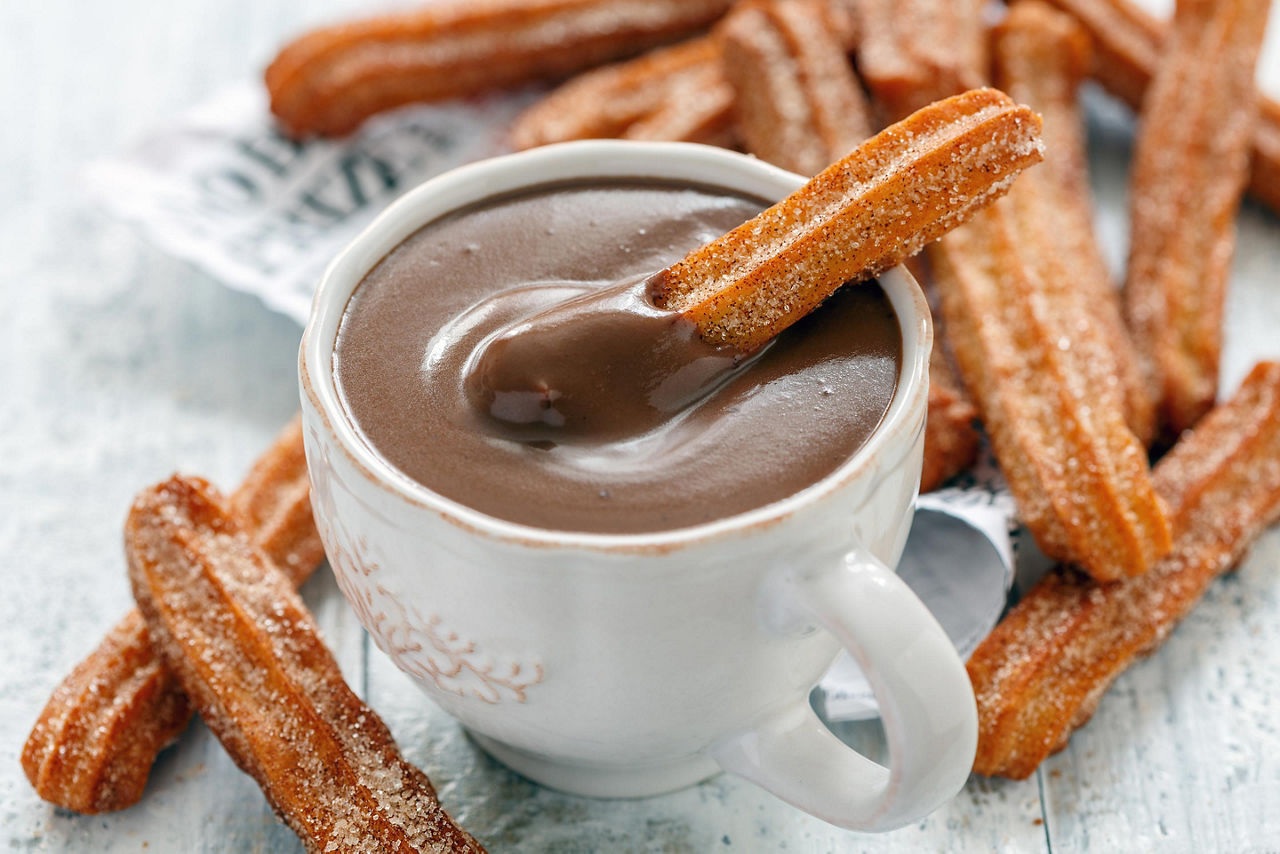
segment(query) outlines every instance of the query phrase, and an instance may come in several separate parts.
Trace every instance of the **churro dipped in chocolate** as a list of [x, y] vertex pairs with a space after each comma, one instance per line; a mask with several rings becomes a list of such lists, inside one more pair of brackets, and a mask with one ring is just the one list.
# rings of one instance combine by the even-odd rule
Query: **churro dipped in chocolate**
[[[1156, 69], [1168, 28], [1167, 24], [1130, 0], [1048, 0], [1054, 5], [1076, 18], [1088, 31], [1095, 47], [1092, 74], [1107, 90], [1138, 110]], [[1259, 93], [1260, 111], [1252, 143], [1252, 161], [1248, 190], [1251, 196], [1280, 213], [1280, 103]]]
[[138, 495], [126, 524], [125, 541], [132, 586], [158, 652], [238, 766], [258, 782], [274, 809], [311, 851], [481, 852], [483, 848], [444, 812], [426, 775], [402, 757], [383, 721], [351, 692], [290, 579], [248, 538], [211, 488], [201, 481], [175, 477]]
[[488, 339], [473, 357], [464, 382], [475, 407], [507, 423], [552, 425], [565, 436], [616, 437], [651, 429], [701, 397], [780, 332], [807, 314], [845, 283], [869, 278], [896, 265], [1006, 191], [1020, 171], [1040, 160], [1039, 118], [996, 90], [979, 90], [932, 105], [872, 138], [789, 197], [645, 281], [606, 288], [547, 309]]
[[1145, 444], [1152, 441], [1155, 431], [1155, 403], [1123, 319], [1119, 289], [1112, 280], [1094, 234], [1083, 120], [1078, 107], [1077, 88], [1088, 70], [1090, 59], [1088, 36], [1073, 19], [1038, 0], [1019, 0], [993, 33], [992, 46], [996, 83], [1012, 97], [1036, 110], [1044, 118], [1045, 162], [1022, 182], [1045, 196], [1045, 215], [1055, 218], [1051, 234], [1059, 241], [1059, 255], [1073, 260], [1072, 276], [1107, 346], [1083, 365], [1093, 371], [1093, 382], [1103, 386], [1119, 382], [1128, 425]]
[[813, 175], [839, 159], [872, 134], [867, 102], [842, 44], [837, 40], [827, 4], [816, 0], [766, 0], [741, 5], [721, 22], [716, 31], [723, 48], [724, 73], [736, 94], [735, 113], [738, 130], [750, 152], [780, 167], [805, 175]]
[[346, 134], [373, 114], [409, 103], [447, 99], [539, 79], [559, 77], [690, 35], [711, 24], [733, 4], [730, 0], [488, 0], [442, 0], [413, 11], [328, 27], [306, 34], [283, 49], [264, 74], [273, 112], [287, 131], [298, 136]]
[[1125, 296], [1129, 322], [1151, 382], [1159, 393], [1161, 418], [1172, 435], [1189, 428], [1212, 406], [1216, 397], [1224, 305], [1235, 241], [1235, 216], [1247, 179], [1249, 150], [1257, 114], [1255, 68], [1270, 8], [1270, 0], [1178, 0], [1174, 21], [1154, 78], [1144, 100], [1131, 175], [1131, 237]]
[[[127, 615], [53, 693], [24, 745], [21, 760], [26, 776], [42, 799], [83, 814], [123, 809], [139, 801], [157, 753], [179, 736], [191, 718], [192, 707], [175, 678], [154, 650], [141, 614], [135, 609]], [[295, 419], [256, 463], [231, 499], [233, 509], [254, 543], [298, 586], [325, 556], [312, 517], [300, 422]]]
[[930, 103], [985, 84], [987, 80], [987, 37], [982, 15], [985, 0], [859, 0], [854, 5], [858, 43], [856, 53], [859, 74], [873, 94], [887, 121], [895, 121]]
[[1072, 732], [1089, 720], [1107, 687], [1140, 656], [1153, 652], [1197, 602], [1214, 579], [1237, 564], [1257, 536], [1280, 515], [1280, 363], [1257, 365], [1231, 400], [1211, 412], [1164, 457], [1154, 470], [1156, 487], [1169, 506], [1175, 534], [1173, 550], [1145, 576], [1101, 585], [1065, 567], [1053, 570], [1031, 590], [982, 643], [967, 664], [979, 710], [979, 741], [975, 772], [1024, 779], [1048, 756], [1065, 747]]

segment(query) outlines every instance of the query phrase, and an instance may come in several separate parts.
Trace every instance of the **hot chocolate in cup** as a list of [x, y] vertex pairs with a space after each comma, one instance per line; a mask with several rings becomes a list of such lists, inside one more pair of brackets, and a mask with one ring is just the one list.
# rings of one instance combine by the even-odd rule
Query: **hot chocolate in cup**
[[[456, 476], [433, 489], [430, 468], [415, 472], [370, 425], [371, 409], [355, 399], [351, 355], [335, 356], [352, 297], [398, 247], [430, 239], [434, 225], [464, 220], [467, 212], [564, 188], [638, 186], [747, 201], [737, 220], [801, 187], [804, 179], [736, 153], [695, 145], [601, 141], [555, 146], [463, 167], [424, 184], [393, 205], [334, 261], [321, 282], [302, 344], [300, 367], [304, 424], [316, 519], [338, 582], [378, 646], [499, 760], [541, 783], [578, 794], [611, 797], [657, 794], [697, 782], [723, 770], [748, 778], [785, 800], [836, 825], [880, 831], [913, 822], [955, 794], [967, 778], [976, 746], [976, 705], [962, 664], [936, 620], [893, 572], [909, 529], [919, 480], [932, 332], [927, 305], [915, 281], [900, 267], [861, 287], [880, 301], [900, 345], [880, 407], [861, 436], [840, 427], [837, 459], [789, 486], [699, 516], [679, 508], [716, 504], [705, 496], [676, 495], [670, 521], [655, 515], [639, 526], [581, 523], [572, 502], [549, 516], [522, 511], [523, 501], [489, 504], [452, 489]], [[843, 646], [861, 663], [878, 695], [890, 751], [888, 768], [870, 761], [836, 739], [810, 709], [807, 695]], [[573, 463], [575, 437], [495, 436], [484, 441], [564, 444]], [[833, 397], [855, 400], [858, 370], [833, 373]], [[649, 441], [661, 461], [673, 453], [647, 430], [642, 437], [604, 438], [629, 447]], [[378, 337], [368, 335], [358, 348], [376, 381]], [[422, 442], [431, 443], [430, 418], [423, 418]], [[715, 415], [728, 422], [738, 410], [729, 405]], [[750, 382], [752, 367], [727, 382]], [[677, 444], [696, 440], [697, 429], [689, 428]], [[485, 233], [470, 251], [485, 253]]]

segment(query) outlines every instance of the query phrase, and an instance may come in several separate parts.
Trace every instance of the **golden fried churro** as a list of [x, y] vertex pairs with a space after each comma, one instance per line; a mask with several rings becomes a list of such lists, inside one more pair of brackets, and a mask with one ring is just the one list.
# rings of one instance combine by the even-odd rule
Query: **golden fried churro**
[[[1092, 75], [1109, 91], [1137, 110], [1153, 77], [1167, 29], [1167, 25], [1130, 0], [1049, 0], [1052, 4], [1074, 16], [1088, 31], [1095, 46]], [[1280, 103], [1260, 95], [1261, 109], [1254, 135], [1249, 193], [1274, 211], [1280, 212]]]
[[1216, 397], [1223, 308], [1235, 241], [1235, 213], [1244, 190], [1257, 110], [1254, 74], [1270, 6], [1270, 0], [1179, 0], [1173, 25], [1142, 109], [1131, 177], [1131, 239], [1125, 298], [1129, 322], [1153, 387], [1160, 393], [1160, 417], [1173, 435], [1192, 426], [1212, 406]]
[[718, 40], [705, 36], [669, 47], [660, 48], [635, 59], [588, 71], [570, 80], [521, 114], [512, 126], [510, 140], [514, 148], [522, 150], [552, 143], [583, 139], [620, 137], [632, 125], [657, 111], [670, 101], [673, 90], [679, 89], [683, 81], [690, 79], [705, 81], [707, 74], [719, 75], [721, 56]]
[[1217, 577], [1237, 563], [1254, 539], [1280, 515], [1280, 363], [1258, 364], [1233, 398], [1206, 416], [1157, 466], [1153, 475], [1158, 489], [1171, 508], [1176, 536], [1174, 550], [1143, 577], [1102, 585], [1062, 567], [1052, 571], [1028, 593], [974, 653], [967, 667], [978, 699], [979, 741], [975, 772], [1024, 779], [1049, 755], [1065, 747], [1072, 731], [1088, 721], [1104, 691], [1138, 656], [1153, 652]]
[[813, 175], [839, 159], [872, 134], [866, 99], [843, 47], [836, 39], [826, 3], [815, 0], [768, 0], [741, 5], [724, 19], [716, 30], [723, 47], [724, 73], [736, 94], [735, 115], [738, 129], [750, 152], [778, 166], [805, 175]]
[[711, 24], [733, 4], [730, 0], [441, 0], [417, 10], [313, 31], [284, 48], [264, 74], [273, 112], [288, 131], [296, 135], [347, 133], [375, 113], [410, 103], [457, 97], [537, 79], [562, 76], [681, 38]]
[[986, 33], [982, 15], [985, 0], [859, 0], [855, 5], [858, 34], [857, 57], [859, 72], [889, 120], [896, 120], [932, 102], [985, 84], [987, 78]]
[[936, 338], [930, 362], [930, 383], [920, 493], [928, 492], [973, 465], [979, 446], [979, 434], [973, 425], [978, 415], [972, 403], [960, 390], [939, 348], [939, 343]]
[[1111, 278], [1094, 234], [1083, 121], [1075, 94], [1090, 64], [1088, 34], [1069, 16], [1056, 11], [1039, 0], [1021, 0], [1012, 6], [1007, 19], [993, 31], [992, 50], [997, 84], [1014, 99], [1035, 109], [1044, 118], [1045, 163], [1019, 183], [1029, 185], [1020, 191], [1045, 194], [1044, 215], [1054, 219], [1051, 235], [1059, 242], [1059, 256], [1072, 259], [1071, 276], [1107, 346], [1085, 364], [1098, 384], [1120, 383], [1127, 424], [1144, 443], [1150, 443], [1155, 433], [1155, 403], [1122, 316], [1119, 290]]
[[657, 306], [682, 313], [694, 323], [705, 341], [751, 351], [809, 312], [844, 282], [872, 277], [902, 261], [1006, 191], [1016, 175], [1041, 159], [1038, 116], [995, 90], [978, 90], [937, 103], [880, 133], [787, 198], [726, 235], [698, 249], [654, 277], [649, 294]]
[[[184, 729], [193, 713], [185, 695], [154, 651], [144, 621], [136, 609], [129, 613], [54, 691], [24, 745], [21, 760], [26, 776], [42, 799], [78, 812], [93, 813], [122, 809], [139, 801], [156, 755]], [[323, 558], [323, 549], [312, 518], [300, 422], [296, 418], [257, 462], [231, 500], [235, 511], [251, 533], [253, 541], [299, 585]]]
[[126, 522], [125, 540], [131, 583], [156, 648], [238, 766], [257, 781], [273, 807], [311, 851], [481, 852], [481, 846], [446, 814], [425, 774], [402, 757], [383, 721], [351, 692], [309, 613], [287, 577], [245, 535], [206, 483], [176, 477], [140, 493]]
[[1076, 562], [1096, 578], [1105, 581], [1143, 573], [1170, 548], [1168, 518], [1151, 484], [1146, 449], [1126, 425], [1119, 385], [1110, 377], [1099, 378], [1097, 368], [1110, 354], [1104, 331], [1094, 323], [1085, 292], [1077, 288], [1072, 259], [1063, 258], [1055, 232], [1053, 183], [1019, 181], [1007, 196], [931, 247], [930, 258], [949, 338], [962, 377], [975, 402], [1022, 519], [1047, 555]]

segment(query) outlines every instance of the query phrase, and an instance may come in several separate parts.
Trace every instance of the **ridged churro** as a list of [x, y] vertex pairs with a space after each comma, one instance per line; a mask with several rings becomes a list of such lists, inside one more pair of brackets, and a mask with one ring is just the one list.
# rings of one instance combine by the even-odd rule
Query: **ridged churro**
[[538, 79], [558, 77], [668, 43], [707, 27], [732, 6], [732, 0], [443, 0], [413, 11], [315, 30], [283, 48], [264, 74], [274, 113], [288, 132], [299, 136], [345, 134], [376, 113], [410, 103], [458, 97]]
[[1088, 34], [1070, 17], [1037, 0], [1021, 0], [1012, 6], [1006, 19], [994, 30], [991, 47], [997, 85], [1018, 101], [1036, 110], [1044, 120], [1045, 163], [1022, 179], [1020, 192], [1032, 191], [1045, 195], [1045, 215], [1055, 219], [1050, 235], [1059, 242], [1058, 256], [1072, 259], [1071, 276], [1107, 346], [1083, 364], [1097, 384], [1119, 383], [1128, 425], [1145, 444], [1155, 435], [1155, 401], [1123, 319], [1119, 289], [1111, 278], [1094, 234], [1083, 120], [1075, 93], [1091, 62]]
[[1041, 160], [1040, 121], [1036, 115], [995, 90], [976, 90], [929, 106], [872, 138], [792, 195], [726, 235], [693, 252], [651, 279], [650, 294], [657, 307], [680, 312], [694, 323], [704, 341], [750, 352], [805, 315], [845, 282], [867, 278], [894, 266], [1004, 193], [1022, 170]]
[[930, 381], [920, 493], [929, 492], [972, 465], [977, 455], [980, 438], [974, 424], [978, 414], [971, 401], [958, 387], [951, 371], [940, 351], [937, 338], [930, 362]]
[[383, 721], [351, 691], [291, 581], [245, 535], [207, 483], [176, 477], [140, 493], [126, 522], [125, 539], [131, 583], [157, 650], [237, 765], [259, 783], [272, 806], [311, 852], [481, 852], [483, 848], [444, 812], [426, 775], [402, 757]]
[[1131, 235], [1125, 298], [1128, 320], [1153, 387], [1159, 391], [1161, 419], [1172, 435], [1191, 427], [1216, 400], [1224, 304], [1235, 242], [1235, 215], [1247, 180], [1249, 151], [1257, 114], [1255, 70], [1270, 7], [1268, 0], [1180, 0], [1155, 76], [1143, 103], [1131, 175]]
[[1167, 515], [1151, 484], [1146, 449], [1126, 425], [1119, 385], [1110, 378], [1098, 379], [1097, 365], [1110, 359], [1105, 332], [1094, 323], [1085, 292], [1077, 288], [1071, 259], [1062, 257], [1054, 217], [1057, 194], [1045, 192], [1045, 183], [1019, 181], [1008, 195], [932, 246], [929, 254], [948, 335], [962, 377], [975, 402], [1022, 519], [1047, 555], [1076, 562], [1097, 579], [1111, 580], [1144, 573], [1170, 548]]
[[[184, 730], [193, 712], [187, 698], [152, 647], [144, 621], [135, 608], [54, 691], [23, 747], [21, 759], [26, 776], [42, 799], [78, 812], [95, 813], [126, 808], [139, 800], [157, 754]], [[297, 584], [301, 584], [323, 558], [323, 548], [312, 517], [300, 422], [296, 418], [257, 462], [232, 498], [232, 506], [258, 546]]]
[[[1168, 27], [1164, 22], [1129, 0], [1048, 0], [1054, 5], [1076, 18], [1088, 31], [1094, 43], [1093, 77], [1109, 91], [1137, 110], [1153, 77]], [[1276, 212], [1280, 212], [1280, 103], [1260, 94], [1260, 112], [1253, 140], [1252, 165], [1248, 189], [1250, 195]]]
[[839, 159], [872, 134], [866, 99], [843, 46], [837, 41], [827, 4], [818, 0], [767, 0], [739, 5], [715, 30], [723, 46], [724, 73], [736, 93], [735, 114], [738, 130], [750, 152], [778, 166], [803, 175], [813, 175]]
[[974, 653], [967, 667], [979, 703], [979, 742], [975, 772], [1024, 779], [1049, 755], [1065, 747], [1072, 732], [1089, 720], [1106, 688], [1140, 656], [1153, 652], [1197, 602], [1214, 579], [1235, 565], [1260, 533], [1280, 515], [1280, 363], [1258, 364], [1232, 399], [1208, 414], [1156, 467], [1153, 479], [1172, 512], [1175, 534], [1175, 548], [1143, 577], [1102, 585], [1063, 567], [1052, 571], [1027, 594]]
[[855, 5], [858, 43], [856, 54], [859, 72], [889, 121], [897, 120], [932, 102], [987, 84], [986, 31], [982, 13], [986, 0], [859, 0]]

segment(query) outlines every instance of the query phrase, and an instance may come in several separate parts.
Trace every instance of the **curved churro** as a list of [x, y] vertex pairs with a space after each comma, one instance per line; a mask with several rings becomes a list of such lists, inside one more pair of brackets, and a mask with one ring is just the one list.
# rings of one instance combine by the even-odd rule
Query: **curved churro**
[[722, 20], [716, 31], [723, 47], [724, 74], [736, 93], [735, 115], [738, 129], [750, 152], [778, 166], [805, 175], [813, 175], [830, 165], [872, 134], [867, 102], [844, 48], [837, 39], [828, 4], [817, 0], [769, 0], [741, 5]]
[[1019, 172], [1042, 159], [1038, 117], [996, 90], [977, 90], [932, 105], [880, 133], [787, 198], [726, 235], [698, 249], [653, 278], [650, 293], [657, 307], [680, 312], [695, 323], [704, 341], [751, 351], [809, 312], [845, 282], [867, 278], [892, 267], [1005, 192]]
[[1072, 277], [1104, 345], [1082, 363], [1098, 387], [1119, 382], [1128, 425], [1145, 444], [1155, 435], [1155, 402], [1122, 316], [1119, 291], [1111, 278], [1094, 234], [1083, 120], [1078, 107], [1076, 91], [1091, 63], [1088, 34], [1070, 17], [1037, 0], [1019, 0], [993, 34], [992, 49], [997, 84], [1013, 98], [1035, 109], [1044, 119], [1045, 163], [1022, 180], [1019, 191], [1044, 194], [1044, 215], [1055, 219], [1050, 235], [1058, 242], [1058, 257], [1072, 260], [1072, 269], [1061, 273]]
[[681, 38], [711, 24], [732, 5], [731, 0], [442, 0], [415, 11], [321, 29], [305, 35], [283, 49], [267, 69], [265, 77], [273, 112], [290, 134], [344, 134], [378, 112], [410, 103], [457, 97], [532, 80], [565, 75]]
[[858, 43], [856, 52], [859, 72], [889, 121], [897, 120], [932, 102], [985, 84], [987, 80], [986, 31], [982, 14], [985, 0], [859, 0], [853, 6], [856, 17]]
[[290, 580], [243, 533], [206, 483], [175, 477], [138, 495], [126, 523], [125, 540], [131, 581], [157, 650], [238, 766], [255, 778], [276, 811], [311, 851], [481, 852], [481, 846], [445, 814], [426, 775], [402, 757], [381, 718], [352, 693]]
[[1065, 747], [1072, 731], [1088, 721], [1107, 687], [1139, 656], [1152, 652], [1197, 602], [1214, 579], [1237, 563], [1254, 539], [1280, 515], [1280, 363], [1258, 364], [1233, 398], [1210, 413], [1155, 467], [1154, 482], [1172, 511], [1176, 536], [1173, 550], [1145, 576], [1103, 586], [1062, 567], [1051, 572], [1024, 597], [974, 653], [967, 666], [979, 705], [979, 745], [974, 770], [981, 774], [1025, 778], [1049, 755]]
[[1142, 109], [1131, 175], [1131, 238], [1125, 297], [1129, 323], [1153, 385], [1159, 391], [1161, 417], [1173, 435], [1189, 428], [1212, 406], [1216, 396], [1223, 310], [1235, 239], [1235, 214], [1244, 190], [1257, 112], [1254, 74], [1270, 7], [1269, 0], [1179, 0], [1173, 26]]
[[[1168, 25], [1129, 0], [1048, 0], [1054, 5], [1073, 16], [1088, 30], [1095, 47], [1092, 75], [1109, 91], [1137, 110], [1154, 74]], [[1260, 112], [1252, 144], [1252, 166], [1248, 188], [1250, 195], [1275, 211], [1280, 212], [1280, 103], [1259, 94]]]
[[[21, 759], [26, 776], [42, 799], [78, 812], [93, 813], [122, 809], [138, 802], [157, 754], [184, 730], [193, 712], [183, 691], [153, 649], [144, 621], [136, 609], [129, 613], [53, 692], [23, 747]], [[300, 422], [296, 418], [257, 462], [231, 500], [254, 542], [297, 584], [301, 584], [323, 558], [323, 548], [312, 517]]]

